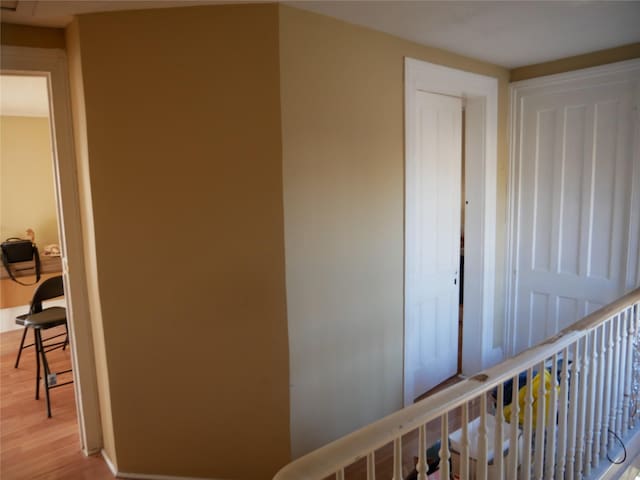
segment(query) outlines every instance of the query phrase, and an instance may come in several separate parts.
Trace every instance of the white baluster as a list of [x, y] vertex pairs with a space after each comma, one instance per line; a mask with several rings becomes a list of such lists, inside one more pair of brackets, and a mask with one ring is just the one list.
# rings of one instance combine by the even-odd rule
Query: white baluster
[[[488, 449], [487, 426], [487, 407], [486, 392], [480, 395], [480, 420], [478, 434], [479, 432], [478, 443], [478, 453], [476, 475], [477, 480], [487, 480], [488, 476]], [[440, 475], [444, 478], [448, 478], [449, 477]]]
[[606, 332], [606, 359], [604, 377], [604, 391], [602, 409], [602, 422], [601, 433], [600, 454], [600, 458], [604, 459], [608, 450], [608, 438], [610, 404], [611, 381], [612, 373], [613, 351], [613, 326], [611, 320], [608, 320], [604, 331]]
[[626, 387], [626, 376], [627, 372], [626, 368], [627, 358], [627, 345], [628, 333], [627, 328], [628, 316], [628, 312], [626, 309], [622, 314], [620, 320], [619, 334], [620, 340], [619, 348], [620, 350], [620, 360], [618, 368], [619, 373], [618, 394], [618, 399], [616, 417], [616, 430], [619, 436], [624, 436], [623, 426], [627, 423], [624, 418], [624, 413], [626, 401], [625, 393]]
[[469, 441], [468, 428], [469, 418], [468, 403], [466, 402], [461, 407], [462, 413], [461, 417], [462, 425], [462, 442], [460, 454], [460, 478], [465, 480], [469, 478]]
[[625, 401], [623, 409], [623, 436], [631, 426], [630, 416], [631, 412], [633, 377], [634, 372], [633, 367], [633, 353], [634, 349], [633, 344], [636, 333], [635, 326], [635, 322], [633, 316], [633, 310], [632, 308], [628, 310], [628, 320], [627, 324], [628, 328], [627, 337], [627, 354], [625, 380]]
[[520, 433], [519, 426], [519, 377], [517, 374], [512, 380], [512, 392], [510, 420], [509, 464], [509, 470], [506, 478], [514, 479], [517, 478], [519, 462], [519, 456], [521, 456], [518, 446], [518, 441]]
[[594, 469], [599, 467], [601, 446], [601, 437], [603, 425], [604, 392], [606, 361], [606, 325], [602, 324], [595, 332], [598, 355], [598, 361], [596, 387], [596, 396], [594, 426], [594, 439], [592, 459], [592, 466]]
[[551, 388], [548, 409], [549, 412], [546, 417], [546, 441], [545, 468], [544, 479], [551, 480], [554, 478], [554, 472], [556, 453], [556, 425], [557, 413], [558, 391], [556, 387], [557, 383], [558, 370], [557, 366], [558, 360], [558, 354], [552, 356], [551, 383]]
[[574, 464], [575, 478], [582, 478], [584, 452], [585, 444], [585, 426], [586, 408], [588, 392], [587, 378], [589, 373], [588, 346], [587, 335], [577, 342], [581, 347], [580, 357], [579, 359], [580, 363], [578, 383], [578, 399], [577, 418], [576, 441], [576, 460]]
[[428, 466], [426, 455], [426, 425], [421, 425], [419, 428], [419, 443], [418, 462], [416, 466], [416, 470], [418, 471], [417, 480], [427, 480]]
[[585, 456], [584, 459], [583, 470], [586, 477], [590, 476], [593, 455], [595, 414], [596, 392], [598, 370], [597, 337], [597, 331], [594, 330], [588, 334], [588, 343], [589, 347], [585, 353], [589, 358], [589, 370], [588, 379], [583, 375], [584, 380], [587, 387], [586, 426]]
[[618, 393], [619, 371], [620, 350], [619, 345], [619, 339], [620, 315], [618, 314], [612, 319], [612, 346], [613, 352], [611, 384], [610, 386], [611, 398], [609, 408], [609, 429], [608, 449], [612, 449], [614, 440], [613, 432], [617, 433], [616, 425]]
[[345, 479], [344, 470], [345, 469], [341, 469], [336, 473], [335, 478], [336, 476], [336, 480], [343, 480]]
[[545, 363], [545, 362], [543, 360], [538, 366], [538, 374], [539, 382], [537, 394], [536, 411], [535, 439], [534, 458], [534, 478], [537, 480], [543, 480], [543, 474], [544, 450], [545, 435], [545, 431], [544, 427], [545, 423], [546, 401]]
[[393, 442], [394, 459], [393, 460], [393, 480], [403, 480], [402, 467], [402, 447], [401, 442], [402, 442], [401, 438], [396, 438]]
[[566, 465], [567, 426], [568, 408], [568, 393], [569, 389], [568, 378], [569, 360], [567, 347], [562, 352], [562, 360], [563, 358], [560, 386], [559, 399], [558, 432], [558, 444], [556, 466], [556, 472], [555, 477], [560, 480], [564, 478]]
[[[375, 480], [376, 475], [375, 474], [375, 452], [373, 451], [367, 455], [367, 480]], [[424, 478], [420, 478], [419, 480], [425, 480]]]
[[449, 443], [449, 435], [448, 414], [446, 413], [441, 416], [441, 446], [439, 454], [440, 460], [439, 464], [440, 470], [440, 478], [448, 479], [450, 475], [449, 462], [451, 456], [450, 452]]
[[570, 393], [568, 417], [567, 457], [566, 476], [566, 480], [573, 480], [575, 472], [576, 438], [577, 428], [577, 417], [579, 385], [579, 371], [580, 367], [579, 354], [579, 343], [575, 342], [573, 346], [573, 359], [571, 367], [570, 386]]
[[532, 413], [533, 393], [532, 382], [533, 378], [532, 369], [528, 368], [526, 374], [525, 398], [524, 405], [524, 443], [522, 473], [522, 480], [530, 480], [531, 476], [532, 454]]
[[[633, 338], [632, 342], [634, 354], [632, 357], [633, 359], [635, 355], [635, 343], [640, 335], [640, 304], [637, 304], [631, 307], [632, 314], [632, 318]], [[631, 403], [632, 409], [630, 409], [630, 428], [635, 428], [636, 424], [638, 410], [640, 407], [640, 398], [635, 399], [631, 396], [630, 401], [636, 403]], [[633, 384], [634, 368], [634, 363], [632, 360], [632, 375], [631, 380]]]
[[494, 465], [495, 473], [494, 478], [502, 480], [504, 476], [503, 457], [503, 448], [504, 442], [502, 425], [504, 420], [503, 410], [504, 396], [504, 388], [503, 384], [500, 384], [497, 389], [497, 402], [495, 416], [494, 454]]

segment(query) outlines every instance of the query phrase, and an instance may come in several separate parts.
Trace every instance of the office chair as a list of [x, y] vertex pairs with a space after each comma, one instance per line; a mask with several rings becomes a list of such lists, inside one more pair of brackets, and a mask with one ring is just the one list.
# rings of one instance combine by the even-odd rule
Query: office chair
[[[46, 397], [47, 413], [49, 418], [51, 417], [50, 398], [49, 393], [50, 389], [69, 384], [74, 382], [72, 381], [57, 384], [57, 375], [71, 372], [71, 369], [58, 372], [51, 372], [47, 359], [46, 353], [59, 348], [65, 348], [68, 342], [68, 336], [63, 342], [46, 342], [65, 333], [53, 336], [46, 339], [42, 339], [42, 331], [55, 327], [63, 325], [67, 326], [66, 309], [62, 307], [55, 307], [43, 308], [41, 301], [62, 296], [64, 292], [62, 276], [57, 276], [43, 281], [34, 293], [29, 313], [16, 317], [16, 323], [24, 326], [25, 330], [23, 333], [22, 340], [16, 363], [17, 368], [22, 350], [30, 346], [35, 346], [36, 354], [36, 391], [35, 398], [39, 400], [40, 377], [42, 364], [43, 375]], [[28, 328], [34, 329], [34, 344], [25, 346], [24, 342]]]

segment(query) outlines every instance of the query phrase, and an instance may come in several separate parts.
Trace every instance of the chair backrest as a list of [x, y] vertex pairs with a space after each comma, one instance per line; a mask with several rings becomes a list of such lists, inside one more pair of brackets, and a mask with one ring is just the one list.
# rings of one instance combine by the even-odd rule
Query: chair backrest
[[30, 313], [37, 313], [43, 311], [42, 301], [59, 297], [64, 295], [63, 276], [55, 276], [43, 281], [36, 289], [33, 296], [30, 309]]

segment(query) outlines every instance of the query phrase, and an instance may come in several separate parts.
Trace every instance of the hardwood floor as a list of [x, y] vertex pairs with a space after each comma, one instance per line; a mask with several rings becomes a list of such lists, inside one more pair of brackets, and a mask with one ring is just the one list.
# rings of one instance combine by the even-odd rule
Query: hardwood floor
[[[98, 480], [114, 478], [100, 456], [85, 457], [80, 449], [73, 385], [63, 386], [50, 391], [52, 418], [47, 418], [43, 388], [41, 388], [40, 400], [35, 400], [35, 359], [33, 349], [24, 350], [19, 368], [15, 369], [14, 364], [22, 330], [0, 333], [0, 479], [5, 480], [84, 479]], [[70, 368], [69, 350], [63, 351], [59, 349], [48, 353], [53, 372]], [[66, 381], [61, 375], [59, 382]]]

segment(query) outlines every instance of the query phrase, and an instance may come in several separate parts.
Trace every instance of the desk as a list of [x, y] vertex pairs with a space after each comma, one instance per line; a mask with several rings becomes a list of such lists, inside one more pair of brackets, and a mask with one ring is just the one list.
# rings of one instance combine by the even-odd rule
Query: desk
[[[11, 280], [3, 266], [0, 266], [0, 308], [6, 308], [30, 304], [35, 289], [38, 285], [24, 286], [19, 284]], [[41, 281], [48, 278], [61, 274], [61, 258], [58, 256], [47, 256], [41, 255]], [[35, 274], [33, 268], [20, 270], [20, 268], [33, 267], [34, 262], [23, 262], [23, 263], [12, 264], [19, 269], [15, 275], [24, 283], [31, 283], [35, 281]]]

